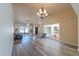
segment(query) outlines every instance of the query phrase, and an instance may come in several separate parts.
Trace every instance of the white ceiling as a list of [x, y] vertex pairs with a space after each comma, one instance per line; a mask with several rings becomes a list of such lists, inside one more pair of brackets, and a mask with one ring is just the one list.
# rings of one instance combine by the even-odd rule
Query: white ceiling
[[[40, 18], [35, 14], [39, 11], [37, 10], [42, 7], [42, 5], [43, 4], [38, 3], [23, 3], [25, 4], [21, 3], [14, 3], [13, 6], [15, 16], [15, 20], [19, 23], [37, 23], [37, 22]], [[43, 7], [47, 10], [48, 16], [49, 16], [56, 13], [64, 11], [68, 9], [71, 9], [72, 8], [70, 4], [66, 3], [46, 3], [44, 4], [43, 5]]]

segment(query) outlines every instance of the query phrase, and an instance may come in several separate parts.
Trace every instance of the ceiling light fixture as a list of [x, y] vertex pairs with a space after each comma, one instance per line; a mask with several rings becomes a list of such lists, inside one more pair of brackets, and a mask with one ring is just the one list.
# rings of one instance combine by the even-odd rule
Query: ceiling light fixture
[[45, 10], [42, 4], [42, 8], [38, 10], [40, 11], [36, 14], [42, 19], [44, 19], [47, 15], [48, 17], [48, 14], [46, 10], [46, 8]]

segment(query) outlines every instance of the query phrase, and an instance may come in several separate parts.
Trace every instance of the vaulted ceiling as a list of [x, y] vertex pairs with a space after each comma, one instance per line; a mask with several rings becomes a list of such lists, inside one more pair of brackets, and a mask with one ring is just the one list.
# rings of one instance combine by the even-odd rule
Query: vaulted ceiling
[[14, 12], [16, 23], [37, 23], [37, 22], [40, 18], [36, 15], [38, 11], [38, 9], [42, 7], [43, 4], [43, 7], [47, 10], [48, 16], [47, 17], [49, 17], [51, 15], [53, 15], [59, 12], [61, 12], [67, 10], [71, 10], [72, 8], [70, 4], [68, 3], [43, 3], [45, 4], [37, 3], [14, 3], [13, 6]]

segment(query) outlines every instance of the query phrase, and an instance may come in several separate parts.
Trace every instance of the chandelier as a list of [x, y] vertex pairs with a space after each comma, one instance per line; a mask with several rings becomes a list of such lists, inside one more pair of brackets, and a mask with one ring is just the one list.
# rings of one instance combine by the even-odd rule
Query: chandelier
[[38, 16], [42, 19], [44, 19], [47, 15], [48, 17], [48, 14], [46, 10], [45, 8], [44, 10], [43, 6], [40, 10], [39, 8], [39, 12], [37, 13], [37, 17]]

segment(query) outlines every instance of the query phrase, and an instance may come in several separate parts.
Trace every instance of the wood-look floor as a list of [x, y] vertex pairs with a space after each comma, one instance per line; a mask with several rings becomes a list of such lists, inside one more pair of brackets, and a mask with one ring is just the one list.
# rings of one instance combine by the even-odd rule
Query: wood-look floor
[[60, 44], [62, 43], [53, 39], [46, 38], [42, 38], [38, 36], [24, 35], [23, 34], [23, 39], [21, 40], [16, 40], [15, 45], [14, 43], [13, 51], [12, 55], [15, 56], [78, 56], [79, 54], [79, 52], [75, 49], [77, 48], [70, 47], [66, 45], [62, 44]]

